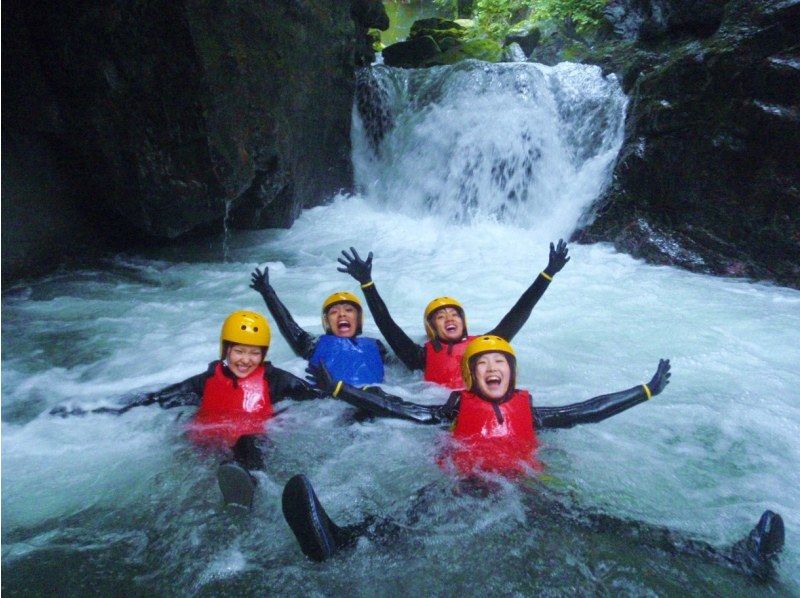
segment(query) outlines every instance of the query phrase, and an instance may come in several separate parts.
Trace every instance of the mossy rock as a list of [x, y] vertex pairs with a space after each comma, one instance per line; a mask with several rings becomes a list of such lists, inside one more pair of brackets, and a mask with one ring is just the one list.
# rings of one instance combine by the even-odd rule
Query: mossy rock
[[418, 20], [414, 22], [410, 30], [409, 38], [413, 38], [426, 35], [430, 35], [430, 31], [455, 30], [460, 30], [464, 32], [465, 28], [455, 21], [435, 17], [431, 18]]
[[465, 41], [443, 53], [439, 58], [439, 64], [451, 64], [469, 59], [475, 59], [488, 62], [498, 62], [502, 60], [503, 56], [503, 48], [498, 42], [488, 39], [478, 39]]
[[381, 52], [385, 47], [382, 42], [381, 35], [381, 30], [372, 28], [368, 30], [367, 36], [372, 48], [375, 52]]
[[383, 51], [384, 65], [405, 68], [415, 68], [423, 66], [429, 66], [433, 64], [442, 64], [437, 60], [441, 54], [441, 50], [435, 40], [429, 36], [420, 37], [397, 43], [387, 46]]

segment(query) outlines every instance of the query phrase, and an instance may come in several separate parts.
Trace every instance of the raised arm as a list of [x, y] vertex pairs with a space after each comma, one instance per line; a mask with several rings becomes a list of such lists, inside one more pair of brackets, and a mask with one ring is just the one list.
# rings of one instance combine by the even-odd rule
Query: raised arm
[[307, 379], [325, 394], [342, 400], [374, 416], [402, 419], [422, 424], [436, 424], [452, 422], [457, 413], [459, 393], [453, 393], [445, 405], [428, 406], [404, 401], [399, 397], [387, 393], [377, 387], [359, 389], [343, 382], [333, 380], [323, 364], [309, 366], [307, 370]]
[[508, 313], [494, 329], [487, 334], [499, 336], [509, 341], [518, 333], [529, 317], [536, 304], [547, 289], [555, 274], [559, 272], [569, 260], [567, 246], [563, 239], [559, 239], [557, 247], [550, 243], [550, 251], [548, 265], [536, 278]]
[[371, 277], [372, 260], [373, 256], [371, 251], [365, 261], [361, 259], [355, 248], [350, 247], [351, 255], [344, 251], [338, 261], [343, 267], [336, 268], [338, 271], [348, 273], [359, 282], [372, 315], [379, 329], [390, 346], [402, 362], [411, 370], [424, 369], [425, 363], [425, 351], [423, 347], [415, 343], [396, 323], [390, 315], [385, 303], [379, 294]]
[[559, 407], [533, 407], [533, 413], [536, 429], [549, 428], [569, 428], [579, 424], [599, 422], [641, 403], [660, 393], [668, 383], [671, 375], [669, 360], [661, 359], [656, 372], [649, 383], [618, 392], [596, 397], [583, 402]]
[[313, 354], [317, 338], [302, 329], [295, 321], [288, 310], [278, 297], [274, 289], [269, 283], [268, 267], [263, 272], [257, 267], [251, 275], [251, 287], [262, 295], [269, 311], [287, 342], [298, 356], [308, 360]]
[[196, 406], [200, 404], [205, 384], [209, 376], [213, 374], [213, 362], [208, 371], [191, 377], [181, 382], [166, 387], [158, 391], [137, 395], [126, 404], [118, 408], [108, 407], [101, 407], [86, 411], [80, 407], [68, 409], [64, 406], [59, 406], [52, 409], [49, 414], [63, 417], [84, 415], [90, 413], [94, 413], [120, 415], [136, 407], [145, 406], [156, 404], [165, 409], [184, 406]]

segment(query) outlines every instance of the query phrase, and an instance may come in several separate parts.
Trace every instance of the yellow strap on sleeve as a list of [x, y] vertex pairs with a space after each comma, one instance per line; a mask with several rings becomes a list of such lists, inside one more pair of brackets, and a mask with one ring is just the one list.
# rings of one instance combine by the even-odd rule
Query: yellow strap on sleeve
[[652, 398], [652, 392], [648, 386], [647, 384], [643, 384], [643, 388], [647, 397], [648, 400]]
[[332, 394], [333, 397], [337, 397], [339, 393], [341, 390], [343, 383], [340, 379], [337, 383]]
[[553, 278], [553, 277], [547, 274], [546, 272], [542, 271], [540, 274], [547, 280], [551, 282], [552, 282]]
[[361, 289], [363, 290], [375, 284], [374, 281], [370, 281], [361, 285]]

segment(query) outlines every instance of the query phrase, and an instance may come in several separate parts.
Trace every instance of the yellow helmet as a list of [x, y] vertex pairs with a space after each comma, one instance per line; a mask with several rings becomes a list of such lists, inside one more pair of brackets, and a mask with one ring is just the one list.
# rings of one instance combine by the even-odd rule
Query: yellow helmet
[[[485, 335], [473, 338], [467, 345], [461, 363], [462, 377], [466, 390], [472, 390], [473, 380], [471, 362], [474, 358], [481, 354], [489, 352], [499, 352], [507, 354], [512, 358], [510, 362], [512, 365], [512, 376], [515, 374], [513, 366], [516, 360], [515, 353], [509, 342], [499, 336], [491, 335]], [[516, 381], [512, 378], [509, 389], [512, 390]]]
[[467, 335], [467, 323], [463, 307], [459, 301], [451, 297], [445, 296], [433, 299], [426, 307], [424, 313], [424, 324], [426, 332], [430, 340], [436, 339], [436, 332], [430, 322], [430, 316], [439, 309], [446, 307], [452, 307], [458, 310], [464, 323], [464, 334]]
[[263, 347], [268, 350], [271, 339], [271, 333], [269, 325], [265, 317], [258, 313], [250, 311], [237, 311], [230, 314], [223, 323], [220, 336], [220, 350], [221, 358], [225, 359], [225, 342]]
[[352, 293], [345, 291], [340, 291], [332, 294], [323, 301], [321, 317], [323, 327], [326, 333], [331, 333], [331, 329], [326, 317], [326, 314], [329, 308], [338, 303], [348, 303], [353, 305], [357, 308], [358, 314], [357, 330], [355, 334], [361, 334], [363, 327], [363, 309], [360, 300]]

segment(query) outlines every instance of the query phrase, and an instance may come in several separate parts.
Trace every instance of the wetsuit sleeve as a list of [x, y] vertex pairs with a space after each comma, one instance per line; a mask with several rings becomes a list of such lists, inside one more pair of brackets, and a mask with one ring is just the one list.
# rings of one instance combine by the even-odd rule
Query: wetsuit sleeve
[[648, 400], [644, 385], [640, 385], [623, 391], [599, 396], [583, 402], [559, 407], [533, 407], [533, 415], [535, 423], [537, 429], [548, 428], [569, 428], [579, 424], [599, 422]]
[[270, 313], [277, 324], [282, 334], [297, 356], [301, 357], [305, 359], [309, 359], [313, 353], [317, 342], [317, 338], [301, 328], [295, 321], [288, 310], [278, 297], [273, 287], [269, 286], [269, 290], [259, 291], [263, 298]]
[[123, 413], [135, 407], [157, 404], [161, 407], [166, 409], [185, 406], [200, 406], [206, 382], [213, 374], [217, 362], [211, 362], [207, 371], [189, 378], [181, 382], [166, 387], [158, 391], [136, 396], [124, 406], [118, 409], [108, 409], [109, 412]]
[[[541, 272], [516, 303], [496, 327], [487, 334], [499, 336], [509, 341], [516, 335], [528, 319], [533, 309], [541, 297], [549, 286], [550, 282]], [[553, 279], [551, 275], [546, 275]]]
[[396, 323], [391, 316], [382, 298], [379, 294], [374, 283], [362, 289], [371, 313], [379, 329], [392, 349], [406, 367], [412, 370], [423, 370], [425, 365], [425, 348], [416, 344]]
[[346, 402], [374, 416], [402, 419], [422, 424], [436, 424], [447, 423], [453, 420], [457, 413], [458, 400], [453, 398], [453, 394], [460, 398], [460, 392], [453, 393], [447, 403], [443, 405], [423, 405], [404, 401], [399, 397], [389, 394], [377, 387], [369, 387], [369, 389], [360, 389], [341, 382], [334, 391], [333, 396]]
[[267, 364], [265, 375], [269, 385], [271, 400], [273, 404], [281, 401], [285, 399], [290, 399], [299, 401], [323, 398], [322, 393], [304, 380], [286, 371]]

